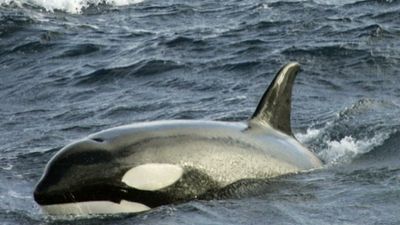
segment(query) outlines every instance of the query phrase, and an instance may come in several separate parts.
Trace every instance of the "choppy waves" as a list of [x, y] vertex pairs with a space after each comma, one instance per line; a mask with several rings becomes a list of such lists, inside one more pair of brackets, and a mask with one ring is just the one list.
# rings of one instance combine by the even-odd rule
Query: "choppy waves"
[[172, 224], [197, 222], [205, 224], [261, 224], [267, 221], [277, 224], [323, 224], [374, 224], [377, 220], [385, 224], [398, 224], [399, 145], [400, 113], [400, 52], [399, 1], [366, 0], [302, 1], [249, 0], [245, 1], [185, 1], [181, 0], [157, 1], [43, 0], [0, 0], [0, 191], [0, 223], [30, 224], [43, 222], [43, 217], [32, 198], [32, 189], [49, 158], [60, 148], [71, 141], [101, 130], [137, 121], [173, 119], [200, 119], [244, 121], [251, 115], [272, 77], [282, 64], [292, 61], [299, 61], [303, 69], [297, 78], [293, 96], [292, 124], [298, 139], [316, 152], [328, 165], [322, 169], [255, 183], [255, 190], [240, 200], [192, 202], [183, 205], [163, 207], [143, 215], [117, 219], [73, 221], [74, 224], [123, 223], [155, 224], [167, 221]]
[[[343, 110], [338, 112], [336, 118], [323, 124], [318, 128], [308, 128], [306, 133], [299, 133], [297, 136], [301, 142], [309, 144], [327, 164], [331, 165], [349, 163], [355, 159], [359, 158], [380, 146], [390, 142], [398, 136], [397, 132], [400, 127], [396, 117], [386, 117], [377, 115], [384, 115], [388, 112], [395, 114], [400, 113], [400, 106], [389, 101], [369, 99], [360, 99], [349, 107], [345, 107]], [[391, 156], [387, 153], [382, 152], [378, 153], [390, 160]]]
[[141, 2], [144, 0], [49, 0], [51, 1], [43, 0], [0, 0], [0, 5], [6, 6], [23, 7], [38, 7], [48, 11], [52, 12], [56, 10], [63, 11], [70, 13], [80, 13], [84, 10], [90, 7], [95, 7], [100, 5], [121, 6], [136, 4]]

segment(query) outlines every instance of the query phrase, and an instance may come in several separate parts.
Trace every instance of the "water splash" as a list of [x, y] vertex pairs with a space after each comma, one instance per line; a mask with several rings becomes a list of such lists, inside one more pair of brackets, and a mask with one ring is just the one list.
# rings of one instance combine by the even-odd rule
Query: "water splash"
[[310, 128], [308, 128], [306, 132], [307, 133], [296, 133], [296, 138], [302, 143], [308, 143], [312, 141], [312, 140], [317, 138], [317, 137], [321, 135], [322, 129]]
[[52, 12], [58, 10], [74, 14], [82, 13], [83, 10], [91, 6], [97, 6], [107, 4], [105, 5], [118, 6], [122, 6], [140, 3], [144, 0], [0, 0], [0, 6], [12, 6], [23, 7], [24, 5], [36, 7], [41, 7], [47, 11]]
[[[324, 124], [317, 124], [307, 129], [305, 133], [297, 133], [296, 136], [299, 141], [305, 144], [315, 151], [318, 156], [329, 165], [345, 163], [349, 163], [354, 159], [369, 152], [375, 148], [381, 145], [395, 132], [397, 113], [400, 107], [389, 101], [376, 100], [372, 99], [360, 99], [351, 105], [338, 112], [336, 118]], [[382, 117], [376, 116], [381, 114]]]
[[327, 132], [329, 132], [329, 127], [332, 126], [332, 123], [327, 123], [325, 127], [318, 129], [311, 128], [307, 129], [306, 133], [299, 133], [295, 135], [300, 142], [308, 144], [315, 145], [316, 144], [311, 142], [320, 142], [318, 146], [324, 146], [320, 149], [315, 149], [314, 146], [315, 151], [320, 158], [329, 165], [348, 163], [352, 161], [355, 158], [361, 155], [369, 152], [378, 146], [382, 145], [390, 136], [391, 132], [375, 133], [371, 138], [367, 137], [359, 139], [354, 137], [350, 135], [344, 137], [340, 139], [332, 139]]
[[342, 139], [338, 141], [336, 140], [332, 140], [327, 142], [327, 148], [319, 153], [319, 157], [329, 164], [333, 164], [348, 163], [353, 159], [358, 156], [366, 153], [370, 151], [376, 147], [382, 145], [385, 140], [390, 136], [389, 133], [379, 133], [381, 134], [376, 134], [373, 138], [369, 139], [364, 139], [358, 140], [350, 136], [347, 136]]

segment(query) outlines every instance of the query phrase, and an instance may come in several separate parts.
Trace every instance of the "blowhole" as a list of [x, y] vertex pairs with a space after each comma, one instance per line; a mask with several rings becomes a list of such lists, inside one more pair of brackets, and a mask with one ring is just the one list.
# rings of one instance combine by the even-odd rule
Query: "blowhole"
[[96, 142], [100, 142], [100, 143], [105, 141], [103, 140], [105, 139], [99, 138], [92, 138], [92, 140]]

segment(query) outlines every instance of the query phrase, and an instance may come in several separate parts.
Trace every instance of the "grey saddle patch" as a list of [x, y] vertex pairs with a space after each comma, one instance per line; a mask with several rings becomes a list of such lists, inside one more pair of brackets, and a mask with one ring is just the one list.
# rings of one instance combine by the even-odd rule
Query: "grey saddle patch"
[[292, 89], [296, 75], [300, 69], [300, 64], [292, 62], [285, 65], [280, 70], [276, 75], [274, 79], [261, 99], [254, 113], [251, 118], [251, 121], [257, 123], [267, 123], [274, 128], [290, 136], [294, 136], [292, 132], [290, 121], [291, 113], [291, 103]]

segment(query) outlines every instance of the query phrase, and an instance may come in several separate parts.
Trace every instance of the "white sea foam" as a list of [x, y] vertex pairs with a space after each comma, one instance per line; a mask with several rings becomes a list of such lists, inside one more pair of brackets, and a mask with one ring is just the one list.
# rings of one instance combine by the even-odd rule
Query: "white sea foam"
[[[354, 3], [364, 1], [362, 0], [314, 0], [315, 3], [323, 5], [341, 5], [352, 4]], [[283, 2], [306, 2], [308, 1], [306, 0], [287, 0]], [[282, 2], [281, 0], [266, 0], [267, 4], [270, 3]], [[394, 1], [392, 0], [385, 0], [388, 2]]]
[[306, 143], [310, 142], [310, 141], [315, 139], [322, 133], [322, 129], [308, 128], [305, 134], [303, 133], [296, 133], [295, 135], [298, 140], [302, 143]]
[[38, 6], [43, 8], [48, 11], [53, 12], [54, 10], [58, 10], [76, 14], [83, 12], [81, 11], [91, 5], [95, 5], [104, 4], [115, 6], [120, 6], [136, 4], [144, 1], [142, 0], [0, 0], [0, 5], [9, 5], [13, 4], [20, 7], [25, 4], [28, 5]]
[[348, 162], [358, 156], [366, 153], [370, 151], [377, 146], [382, 145], [385, 140], [389, 137], [389, 133], [381, 133], [377, 134], [371, 138], [358, 140], [350, 136], [347, 136], [342, 139], [338, 141], [334, 140], [327, 141], [327, 148], [319, 152], [319, 157], [329, 164], [333, 164], [344, 163]]
[[366, 153], [370, 151], [376, 147], [383, 144], [384, 141], [389, 138], [391, 132], [384, 132], [375, 134], [372, 138], [365, 138], [359, 139], [355, 138], [350, 135], [345, 137], [340, 140], [333, 140], [328, 137], [330, 136], [323, 135], [330, 130], [329, 129], [333, 124], [329, 122], [323, 127], [319, 129], [312, 128], [308, 128], [306, 133], [296, 133], [296, 138], [302, 143], [306, 144], [306, 145], [314, 143], [319, 142], [318, 146], [325, 146], [320, 149], [316, 149], [316, 152], [321, 159], [325, 161], [329, 165], [331, 165], [343, 163], [347, 163], [356, 157]]

